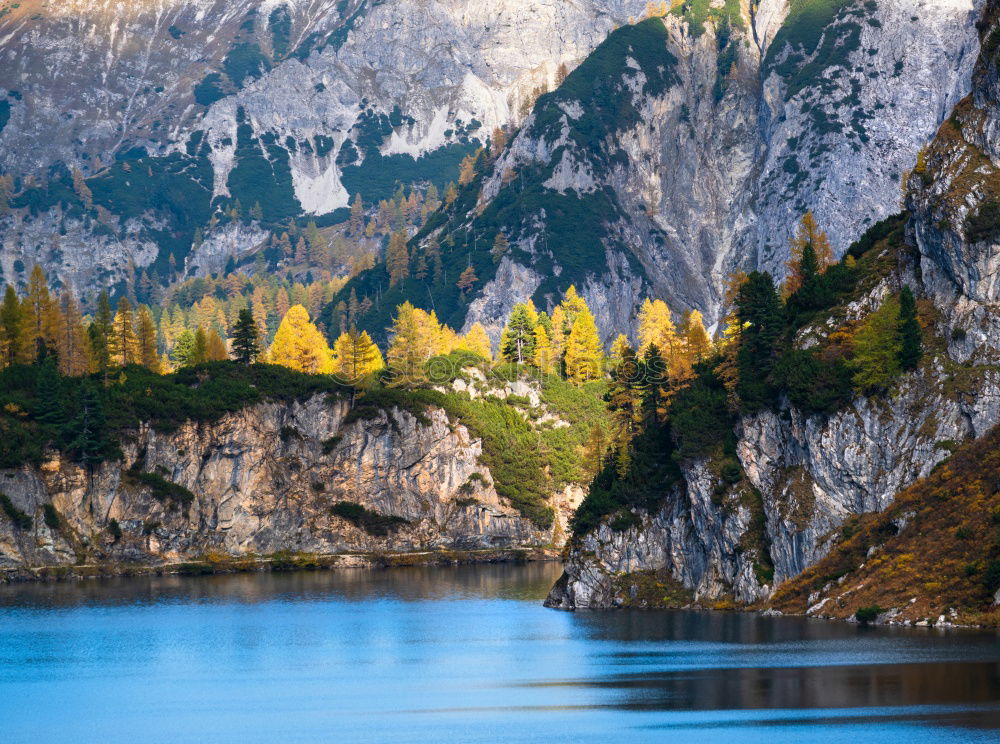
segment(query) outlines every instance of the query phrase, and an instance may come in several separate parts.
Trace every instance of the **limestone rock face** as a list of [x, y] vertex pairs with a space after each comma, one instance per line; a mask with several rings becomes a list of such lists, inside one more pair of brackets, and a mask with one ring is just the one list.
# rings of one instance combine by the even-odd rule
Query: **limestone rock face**
[[[538, 183], [532, 206], [502, 215], [498, 224], [522, 252], [514, 254], [528, 266], [550, 265], [558, 281], [541, 289], [556, 296], [572, 280], [600, 310], [596, 315], [605, 340], [629, 330], [636, 306], [647, 295], [663, 297], [676, 312], [697, 307], [710, 323], [718, 320], [726, 276], [738, 269], [784, 274], [790, 236], [805, 210], [812, 210], [839, 255], [873, 223], [899, 211], [901, 178], [969, 87], [978, 46], [975, 24], [984, 3], [972, 0], [920, 4], [910, 0], [881, 0], [877, 3], [830, 2], [828, 16], [806, 18], [788, 0], [767, 0], [730, 15], [725, 11], [702, 26], [668, 14], [661, 37], [624, 30], [591, 56], [594, 65], [583, 64], [554, 96], [541, 101], [485, 181], [470, 227], [496, 232], [478, 216], [528, 184]], [[600, 201], [604, 224], [585, 235], [568, 233], [552, 216], [577, 200]], [[589, 242], [587, 265], [579, 265], [580, 241]], [[548, 224], [550, 233], [543, 242], [536, 234]], [[612, 294], [616, 313], [603, 301]]]
[[[572, 543], [565, 573], [547, 601], [557, 607], [607, 607], [616, 604], [617, 576], [638, 571], [666, 569], [700, 599], [751, 602], [768, 596], [776, 584], [796, 575], [826, 556], [849, 515], [885, 510], [899, 491], [930, 472], [961, 441], [982, 436], [1000, 422], [1000, 323], [1000, 226], [997, 134], [1000, 108], [995, 40], [1000, 4], [989, 2], [980, 28], [986, 43], [975, 70], [973, 92], [954, 109], [907, 178], [908, 238], [915, 248], [911, 266], [904, 260], [895, 272], [846, 309], [852, 320], [864, 316], [905, 283], [933, 303], [937, 319], [933, 332], [947, 351], [933, 352], [933, 363], [903, 377], [888, 396], [855, 399], [847, 409], [828, 417], [806, 415], [786, 403], [780, 410], [743, 418], [737, 426], [737, 454], [749, 483], [727, 488], [701, 461], [684, 465], [684, 486], [665, 495], [663, 506], [656, 514], [639, 514], [640, 525], [616, 533], [607, 522]], [[811, 330], [805, 328], [797, 342], [809, 346]], [[765, 545], [772, 565], [759, 562]], [[960, 8], [960, 3], [942, 3], [939, 9]]]
[[[467, 549], [541, 546], [559, 541], [580, 494], [572, 488], [551, 498], [558, 515], [552, 530], [541, 530], [498, 498], [489, 469], [480, 463], [481, 444], [439, 409], [429, 409], [425, 422], [395, 408], [372, 418], [349, 422], [350, 403], [316, 396], [301, 403], [262, 403], [210, 424], [187, 423], [168, 435], [145, 426], [124, 443], [124, 460], [106, 463], [91, 472], [57, 457], [40, 466], [0, 471], [0, 488], [17, 507], [34, 518], [31, 530], [16, 529], [8, 519], [0, 519], [0, 567], [72, 564], [76, 559], [150, 561], [192, 559], [211, 551], [232, 556], [288, 550], [320, 553], [425, 550], [440, 547]], [[333, 503], [351, 501], [379, 514], [404, 518], [408, 523], [384, 536], [372, 535], [330, 512]], [[195, 498], [187, 505], [159, 499], [128, 470], [154, 474], [189, 490]], [[42, 507], [52, 503], [64, 524], [57, 530], [46, 525]], [[116, 542], [109, 531], [110, 520], [116, 520], [123, 534]]]
[[[341, 178], [346, 165], [361, 165], [371, 146], [381, 156], [404, 154], [416, 157], [443, 147], [468, 148], [485, 141], [495, 126], [520, 123], [538, 94], [554, 87], [561, 65], [572, 67], [588, 55], [614, 27], [642, 14], [646, 0], [381, 0], [68, 0], [58, 3], [24, 0], [0, 14], [0, 108], [0, 163], [0, 174], [44, 182], [57, 162], [78, 169], [87, 177], [100, 172], [133, 147], [143, 147], [154, 158], [186, 153], [193, 137], [208, 148], [212, 196], [229, 196], [228, 178], [236, 162], [238, 117], [243, 111], [263, 152], [268, 143], [284, 152], [294, 196], [304, 213], [325, 214], [348, 204], [349, 194]], [[86, 220], [86, 231], [65, 235], [58, 252], [34, 234], [65, 218], [59, 203], [0, 217], [0, 264], [5, 282], [22, 279], [13, 262], [41, 263], [51, 275], [80, 287], [121, 278], [131, 258], [140, 271], [155, 260], [141, 240], [113, 243], [126, 256], [122, 261], [107, 255], [106, 231]], [[39, 222], [39, 228], [26, 228], [24, 221]], [[145, 230], [157, 230], [149, 215]], [[98, 267], [87, 265], [97, 253]]]

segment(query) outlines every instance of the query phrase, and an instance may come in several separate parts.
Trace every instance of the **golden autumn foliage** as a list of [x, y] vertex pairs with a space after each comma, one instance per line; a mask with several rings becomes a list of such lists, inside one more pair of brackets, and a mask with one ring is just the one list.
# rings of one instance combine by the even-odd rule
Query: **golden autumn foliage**
[[599, 379], [602, 375], [603, 352], [595, 320], [589, 309], [584, 304], [583, 308], [577, 313], [566, 342], [565, 361], [567, 378], [577, 384]]
[[803, 252], [807, 244], [812, 246], [815, 252], [818, 267], [821, 274], [833, 261], [833, 253], [826, 233], [819, 229], [818, 225], [812, 213], [808, 210], [802, 217], [794, 237], [790, 240], [791, 258], [786, 264], [789, 274], [782, 288], [782, 295], [787, 298], [802, 286], [803, 277], [801, 267]]
[[492, 352], [490, 340], [484, 328], [481, 323], [477, 322], [472, 325], [467, 333], [458, 339], [456, 348], [472, 352], [489, 361], [492, 361]]
[[344, 380], [350, 382], [355, 382], [384, 368], [385, 364], [380, 351], [367, 332], [352, 329], [339, 336], [334, 345], [333, 352], [333, 372]]
[[290, 307], [280, 324], [268, 353], [268, 361], [302, 372], [313, 374], [332, 372], [332, 355], [325, 339], [315, 325], [310, 321], [308, 312], [301, 304]]

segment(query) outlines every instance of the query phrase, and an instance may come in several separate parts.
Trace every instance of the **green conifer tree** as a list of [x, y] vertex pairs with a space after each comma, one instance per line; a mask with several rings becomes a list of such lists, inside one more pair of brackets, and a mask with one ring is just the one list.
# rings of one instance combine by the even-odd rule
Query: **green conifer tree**
[[252, 364], [260, 354], [259, 332], [250, 309], [244, 309], [239, 312], [237, 321], [233, 329], [232, 354], [235, 360], [245, 365]]
[[900, 307], [899, 330], [901, 347], [899, 357], [900, 366], [904, 370], [912, 370], [916, 368], [922, 356], [922, 341], [920, 324], [917, 318], [917, 311], [916, 302], [912, 291], [908, 286], [904, 286], [900, 294]]

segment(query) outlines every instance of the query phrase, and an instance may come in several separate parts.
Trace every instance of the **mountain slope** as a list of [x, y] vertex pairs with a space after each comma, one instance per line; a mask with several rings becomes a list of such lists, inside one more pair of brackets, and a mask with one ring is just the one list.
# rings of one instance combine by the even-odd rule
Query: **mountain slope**
[[840, 542], [826, 558], [780, 587], [766, 603], [769, 608], [821, 617], [851, 618], [862, 608], [875, 608], [882, 622], [936, 622], [939, 618], [962, 623], [999, 623], [1000, 585], [1000, 429], [960, 449], [926, 478], [897, 495], [892, 506], [882, 513], [852, 518], [840, 528]]
[[[698, 308], [713, 322], [718, 320], [725, 277], [738, 268], [783, 272], [790, 232], [802, 213], [812, 209], [839, 254], [870, 225], [898, 211], [900, 179], [959, 98], [968, 91], [977, 44], [974, 24], [981, 3], [957, 0], [921, 6], [919, 13], [908, 0], [817, 3], [806, 0], [767, 0], [758, 4], [690, 2], [665, 15], [616, 32], [554, 92], [542, 97], [512, 142], [472, 187], [477, 192], [438, 229], [438, 242], [453, 239], [456, 267], [472, 262], [479, 278], [478, 291], [462, 309], [467, 323], [480, 321], [498, 333], [498, 322], [514, 303], [532, 295], [540, 308], [549, 305], [574, 282], [596, 310], [604, 339], [625, 331], [638, 303], [647, 295], [665, 297], [674, 309]], [[499, 231], [511, 242], [511, 251], [495, 269], [487, 254]], [[418, 303], [427, 290], [414, 286], [409, 293]]]
[[[597, 526], [582, 532], [571, 544], [565, 576], [548, 599], [560, 607], [601, 607], [628, 601], [630, 586], [644, 584], [632, 575], [653, 572], [681, 585], [698, 601], [758, 602], [827, 556], [847, 534], [842, 528], [860, 514], [880, 512], [895, 516], [894, 496], [917, 480], [936, 474], [930, 483], [936, 489], [949, 470], [934, 468], [964, 441], [986, 436], [1000, 420], [1000, 368], [997, 364], [1000, 254], [993, 207], [1000, 193], [994, 145], [1000, 111], [995, 94], [999, 3], [989, 2], [979, 25], [984, 45], [976, 67], [972, 94], [956, 107], [907, 178], [909, 214], [871, 229], [850, 251], [858, 280], [852, 293], [792, 331], [791, 349], [834, 360], [842, 358], [844, 342], [906, 285], [917, 295], [924, 352], [918, 368], [886, 382], [882, 392], [849, 395], [824, 412], [811, 409], [809, 396], [829, 393], [830, 380], [811, 374], [762, 410], [728, 418], [706, 405], [684, 421], [718, 433], [706, 452], [685, 455], [680, 447], [688, 431], [675, 432], [675, 446], [661, 451], [678, 462], [683, 478], [649, 490], [653, 504], [611, 504], [612, 514], [596, 513]], [[925, 540], [946, 540], [937, 521], [926, 521], [927, 534], [907, 537], [913, 549]], [[936, 595], [917, 586], [912, 591], [929, 601], [920, 604], [920, 613], [937, 602]], [[989, 488], [972, 502], [977, 510], [991, 504]], [[985, 458], [993, 440], [971, 449]], [[942, 520], [956, 516], [950, 506]]]
[[[525, 103], [553, 85], [561, 64], [573, 65], [597, 46], [611, 28], [645, 5], [641, 0], [590, 0], [581, 3], [460, 0], [147, 0], [50, 3], [28, 0], [0, 3], [0, 173], [13, 179], [13, 211], [0, 219], [2, 280], [20, 282], [35, 261], [62, 280], [82, 287], [126, 276], [130, 260], [140, 269], [156, 264], [161, 274], [171, 254], [182, 269], [198, 228], [210, 239], [210, 215], [221, 220], [240, 198], [245, 222], [255, 202], [261, 202], [269, 228], [300, 214], [327, 214], [346, 206], [351, 195], [361, 193], [368, 204], [388, 196], [397, 184], [453, 181], [461, 158], [498, 125], [520, 121]], [[75, 168], [84, 176], [121, 183], [99, 213], [75, 198], [69, 173]], [[230, 252], [243, 256], [261, 243], [258, 231], [241, 231]], [[198, 169], [195, 178], [162, 178], [161, 170]], [[139, 185], [121, 174], [121, 163], [146, 176]]]

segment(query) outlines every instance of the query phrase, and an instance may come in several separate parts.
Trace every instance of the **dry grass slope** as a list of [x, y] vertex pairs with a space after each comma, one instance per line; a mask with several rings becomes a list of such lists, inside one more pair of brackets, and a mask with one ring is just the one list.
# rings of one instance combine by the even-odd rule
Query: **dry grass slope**
[[940, 464], [930, 476], [900, 493], [891, 507], [884, 512], [852, 518], [842, 527], [840, 543], [824, 560], [780, 587], [766, 605], [788, 613], [804, 613], [811, 607], [823, 602], [813, 615], [838, 618], [852, 618], [859, 609], [877, 607], [881, 613], [891, 610], [894, 621], [933, 621], [943, 614], [954, 622], [1000, 627], [1000, 607], [994, 606], [994, 594], [1000, 585], [1000, 426], [981, 439], [961, 446], [952, 457]]

